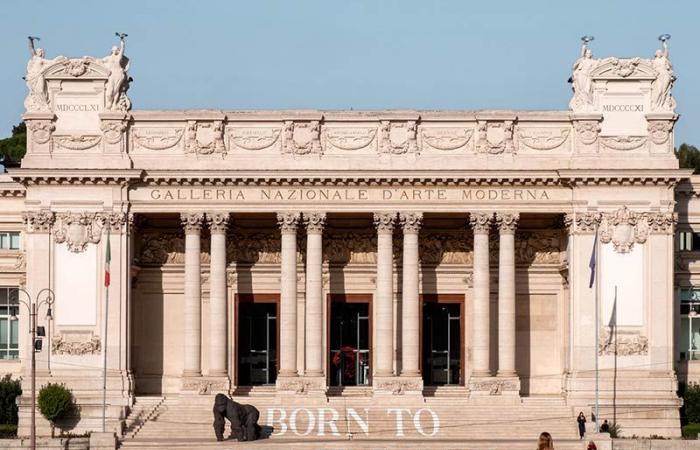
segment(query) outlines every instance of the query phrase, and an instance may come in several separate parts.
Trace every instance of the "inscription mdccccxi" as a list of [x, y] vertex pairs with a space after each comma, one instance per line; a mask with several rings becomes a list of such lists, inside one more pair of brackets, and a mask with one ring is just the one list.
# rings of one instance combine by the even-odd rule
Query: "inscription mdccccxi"
[[[345, 417], [341, 418], [340, 413], [337, 409], [328, 407], [310, 408], [295, 408], [288, 412], [285, 408], [271, 407], [267, 409], [267, 425], [274, 428], [274, 435], [283, 435], [291, 432], [298, 436], [308, 436], [312, 435], [321, 436], [340, 436], [338, 423], [355, 425], [364, 436], [372, 433], [370, 416], [368, 407], [357, 410], [349, 407], [344, 409]], [[406, 437], [406, 433], [413, 434], [411, 430], [422, 436], [429, 437], [435, 437], [440, 431], [440, 418], [431, 408], [422, 408], [415, 411], [407, 408], [387, 408], [384, 412], [386, 418], [394, 424], [394, 433], [397, 438]]]
[[148, 190], [148, 194], [143, 199], [138, 190], [132, 196], [133, 200], [162, 201], [213, 201], [258, 203], [263, 202], [287, 202], [292, 201], [311, 202], [447, 202], [514, 201], [539, 201], [564, 200], [561, 195], [565, 191], [561, 190], [534, 188], [365, 188], [254, 188], [155, 188]]
[[644, 112], [644, 104], [603, 104], [603, 112]]

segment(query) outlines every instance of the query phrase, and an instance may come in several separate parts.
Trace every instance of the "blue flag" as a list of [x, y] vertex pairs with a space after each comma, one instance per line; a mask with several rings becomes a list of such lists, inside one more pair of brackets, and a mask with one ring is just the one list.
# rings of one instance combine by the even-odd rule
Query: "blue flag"
[[597, 250], [598, 234], [598, 230], [596, 226], [595, 238], [594, 241], [591, 255], [589, 265], [590, 271], [591, 269], [590, 275], [589, 288], [593, 287], [595, 280], [596, 269], [597, 259]]

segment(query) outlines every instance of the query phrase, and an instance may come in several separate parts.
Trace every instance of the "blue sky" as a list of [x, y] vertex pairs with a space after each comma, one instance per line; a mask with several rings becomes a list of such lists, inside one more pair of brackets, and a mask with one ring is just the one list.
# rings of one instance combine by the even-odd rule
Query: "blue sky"
[[594, 34], [593, 56], [652, 56], [660, 33], [671, 33], [671, 58], [678, 78], [674, 90], [681, 118], [676, 130], [676, 142], [700, 143], [700, 41], [696, 30], [700, 22], [700, 1], [686, 0], [669, 2], [609, 0], [567, 1], [494, 1], [364, 0], [138, 1], [4, 1], [0, 23], [0, 136], [9, 135], [11, 126], [20, 120], [26, 89], [22, 78], [28, 57], [26, 35], [39, 35], [48, 56], [104, 56], [116, 41], [115, 31], [127, 32], [127, 54], [131, 60], [131, 98], [135, 109], [223, 108], [228, 109], [373, 109], [396, 108], [435, 109], [566, 109], [571, 92], [567, 80], [583, 34]]

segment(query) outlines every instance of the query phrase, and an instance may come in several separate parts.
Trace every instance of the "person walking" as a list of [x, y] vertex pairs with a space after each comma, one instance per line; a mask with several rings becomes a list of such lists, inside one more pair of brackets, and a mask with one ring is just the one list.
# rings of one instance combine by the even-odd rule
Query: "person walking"
[[586, 450], [597, 450], [597, 447], [593, 441], [589, 441], [588, 445], [587, 446]]
[[546, 432], [542, 432], [539, 437], [537, 450], [554, 450], [554, 446], [552, 437], [550, 433]]
[[586, 431], [586, 425], [585, 427], [586, 419], [586, 418], [583, 412], [581, 411], [577, 417], [578, 429], [581, 441], [583, 439]]

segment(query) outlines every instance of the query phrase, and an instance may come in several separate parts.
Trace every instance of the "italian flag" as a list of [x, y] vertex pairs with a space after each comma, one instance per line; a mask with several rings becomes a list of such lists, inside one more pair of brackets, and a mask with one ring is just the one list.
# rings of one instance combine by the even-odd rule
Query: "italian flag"
[[108, 232], [107, 237], [105, 256], [105, 264], [104, 283], [105, 287], [109, 287], [110, 283], [110, 273], [111, 251], [110, 236]]

